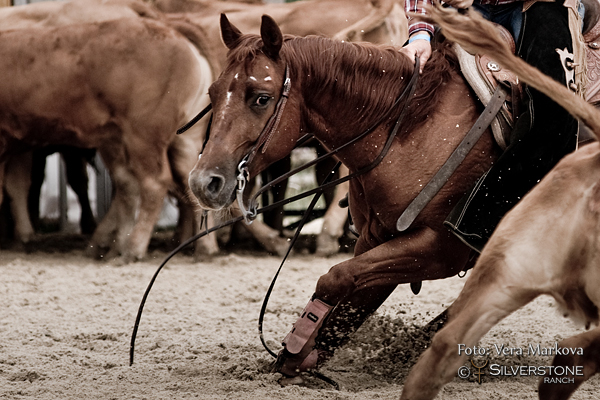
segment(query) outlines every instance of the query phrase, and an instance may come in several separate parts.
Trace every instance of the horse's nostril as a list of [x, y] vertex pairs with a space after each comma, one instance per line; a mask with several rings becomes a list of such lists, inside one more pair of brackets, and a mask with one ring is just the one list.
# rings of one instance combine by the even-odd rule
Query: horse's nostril
[[210, 181], [207, 186], [207, 191], [212, 194], [218, 194], [221, 190], [223, 187], [224, 182], [222, 178], [218, 176], [214, 176], [210, 178]]

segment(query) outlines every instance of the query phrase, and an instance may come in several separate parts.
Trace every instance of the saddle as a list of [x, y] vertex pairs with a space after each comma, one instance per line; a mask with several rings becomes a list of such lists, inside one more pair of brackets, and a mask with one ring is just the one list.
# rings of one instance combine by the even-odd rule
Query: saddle
[[[482, 54], [471, 54], [454, 42], [453, 47], [459, 61], [461, 72], [483, 105], [487, 106], [498, 86], [502, 86], [508, 94], [505, 102], [490, 126], [495, 139], [498, 144], [503, 150], [507, 147], [513, 126], [514, 115], [519, 115], [522, 98], [523, 87], [515, 73], [501, 66], [489, 56]], [[511, 50], [515, 53], [515, 44], [512, 36], [503, 26], [495, 25]]]
[[590, 28], [583, 36], [586, 46], [587, 82], [585, 94], [585, 97], [587, 101], [596, 106], [600, 106], [600, 18], [596, 18], [595, 25]]

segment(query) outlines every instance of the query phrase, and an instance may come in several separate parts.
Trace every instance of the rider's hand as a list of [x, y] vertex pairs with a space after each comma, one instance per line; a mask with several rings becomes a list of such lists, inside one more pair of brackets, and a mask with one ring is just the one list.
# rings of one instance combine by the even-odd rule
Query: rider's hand
[[444, 0], [444, 4], [445, 3], [457, 9], [465, 9], [471, 6], [473, 2], [473, 0]]
[[[416, 57], [419, 57], [420, 63], [420, 73], [422, 73], [424, 66], [430, 57], [432, 53], [431, 45], [429, 41], [424, 39], [416, 39], [399, 50], [402, 53], [408, 56], [411, 60], [415, 60]], [[423, 35], [426, 33], [418, 32], [412, 36]]]

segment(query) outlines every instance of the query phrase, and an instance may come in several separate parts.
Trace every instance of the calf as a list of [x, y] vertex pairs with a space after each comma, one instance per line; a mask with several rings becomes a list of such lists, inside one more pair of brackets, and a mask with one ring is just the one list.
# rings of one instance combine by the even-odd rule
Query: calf
[[[501, 222], [483, 251], [457, 300], [448, 310], [449, 318], [445, 327], [436, 334], [431, 345], [412, 370], [405, 383], [401, 399], [432, 399], [457, 372], [459, 366], [465, 361], [466, 355], [459, 355], [458, 344], [473, 346], [499, 321], [543, 293], [553, 296], [565, 315], [582, 322], [588, 327], [599, 324], [600, 289], [600, 144], [593, 142], [563, 159]], [[578, 96], [513, 56], [498, 37], [490, 23], [473, 13], [467, 16], [448, 10], [434, 9], [432, 13], [433, 18], [441, 27], [444, 34], [471, 51], [490, 55], [504, 67], [516, 71], [521, 79], [552, 98], [589, 126], [596, 137], [600, 131], [600, 113]], [[575, 354], [555, 356], [554, 365], [580, 366], [584, 373], [569, 384], [540, 383], [539, 395], [543, 399], [566, 399], [583, 382], [598, 371], [600, 360], [600, 327], [563, 341], [557, 346], [561, 348], [583, 349]]]
[[[476, 345], [483, 335], [502, 319], [542, 294], [548, 294], [554, 297], [566, 316], [584, 322], [586, 327], [599, 322], [600, 286], [600, 145], [595, 142], [564, 158], [502, 221], [486, 246], [458, 298], [449, 309], [449, 321], [443, 329], [436, 334], [431, 345], [412, 370], [405, 384], [402, 399], [432, 399], [444, 384], [455, 376], [460, 365], [465, 362], [466, 355], [459, 355], [458, 343], [470, 347]], [[545, 393], [551, 393], [556, 390], [547, 386], [559, 386], [563, 392], [571, 392], [586, 379], [597, 372], [599, 364], [600, 327], [560, 343], [558, 347], [583, 348], [583, 356], [565, 356], [555, 359], [555, 364], [568, 365], [584, 365], [584, 376], [578, 376], [574, 384], [541, 384], [540, 398], [567, 398], [568, 394], [558, 397], [541, 396]]]

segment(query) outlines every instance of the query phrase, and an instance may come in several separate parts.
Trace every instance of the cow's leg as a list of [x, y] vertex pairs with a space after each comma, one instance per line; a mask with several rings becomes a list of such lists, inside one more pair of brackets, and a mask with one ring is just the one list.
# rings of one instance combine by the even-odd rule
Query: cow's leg
[[80, 149], [74, 149], [70, 151], [62, 151], [61, 154], [65, 162], [67, 181], [70, 186], [78, 197], [79, 202], [81, 209], [80, 226], [82, 234], [92, 234], [96, 228], [96, 222], [92, 211], [88, 194], [88, 184], [89, 180], [87, 172], [87, 163], [85, 159], [82, 155]]
[[167, 187], [162, 183], [150, 178], [142, 180], [140, 187], [140, 201], [139, 214], [131, 234], [129, 238], [122, 237], [119, 243], [127, 243], [122, 248], [123, 260], [126, 262], [137, 260], [141, 260], [146, 254], [149, 242], [155, 225], [158, 220], [164, 199], [167, 193]]
[[[582, 375], [550, 375], [540, 379], [539, 389], [538, 393], [541, 400], [567, 400], [577, 388], [600, 370], [600, 326], [594, 329], [564, 340], [560, 342], [559, 347], [573, 349], [581, 347], [583, 350], [583, 355], [556, 355], [553, 361], [553, 366], [573, 367], [578, 366], [583, 366]], [[552, 383], [552, 378], [561, 378], [573, 379], [573, 381], [566, 382]]]
[[[291, 170], [291, 156], [287, 156], [269, 166], [261, 175], [263, 179], [263, 185], [283, 175]], [[263, 220], [266, 225], [280, 232], [283, 232], [284, 216], [285, 212], [284, 211], [283, 206], [267, 211], [263, 215]], [[269, 192], [272, 194], [272, 203], [275, 203], [284, 199], [288, 184], [288, 179], [272, 186], [268, 192], [264, 194], [264, 198], [268, 198]], [[267, 205], [268, 201], [264, 201], [263, 204]]]
[[533, 289], [524, 288], [521, 284], [519, 275], [510, 272], [501, 258], [488, 257], [476, 266], [456, 301], [449, 309], [449, 318], [444, 327], [434, 337], [430, 346], [412, 369], [405, 383], [401, 399], [433, 399], [445, 383], [452, 379], [467, 356], [459, 351], [459, 344], [468, 348], [476, 345], [483, 335], [501, 320], [536, 297], [541, 293]]
[[[346, 196], [349, 190], [349, 183], [345, 182], [335, 187], [334, 195], [324, 216], [323, 223], [323, 227], [321, 232], [317, 238], [317, 249], [316, 254], [322, 256], [329, 256], [339, 252], [339, 238], [344, 234], [344, 228], [348, 213], [347, 209], [339, 207], [339, 202]], [[344, 165], [341, 165], [339, 172], [340, 177], [348, 175], [349, 171]]]
[[[139, 183], [125, 166], [116, 169], [110, 176], [113, 177], [115, 193], [107, 216], [115, 217], [114, 221], [108, 220], [107, 228], [111, 227], [112, 223], [116, 223], [113, 239], [109, 244], [109, 251], [106, 255], [106, 259], [111, 260], [125, 255], [128, 250], [132, 250], [129, 246], [133, 229], [136, 223], [136, 213], [138, 210], [140, 202], [140, 193], [141, 189]], [[110, 213], [114, 210], [115, 214]]]
[[423, 276], [433, 279], [443, 278], [459, 272], [467, 261], [469, 250], [454, 240], [448, 232], [438, 232], [427, 228], [423, 228], [384, 243], [372, 249], [360, 254], [361, 249], [365, 244], [366, 239], [362, 235], [357, 244], [358, 256], [332, 267], [328, 273], [319, 278], [313, 298], [335, 308], [314, 336], [314, 341], [307, 341], [301, 351], [293, 353], [284, 348], [277, 363], [279, 370], [288, 376], [297, 375], [297, 370], [315, 367], [303, 362], [306, 357], [315, 351], [326, 357], [356, 329], [360, 326], [367, 316], [377, 309], [398, 284], [422, 280]]
[[[111, 177], [113, 185], [113, 196], [109, 209], [98, 225], [91, 239], [86, 252], [88, 256], [107, 259], [117, 257], [121, 254], [121, 249], [125, 247], [126, 240], [132, 229], [135, 222], [135, 215], [139, 198], [139, 188], [134, 177], [125, 165], [125, 157], [120, 143], [116, 142], [107, 143], [108, 146], [98, 149], [104, 163]], [[105, 249], [109, 249], [108, 253], [104, 255]]]
[[[194, 132], [186, 132], [187, 135], [177, 136], [170, 145], [168, 151], [168, 156], [174, 182], [176, 186], [176, 196], [178, 200], [179, 216], [176, 233], [175, 234], [175, 240], [181, 242], [198, 233], [201, 227], [202, 217], [202, 212], [189, 188], [188, 181], [190, 172], [193, 168], [198, 158], [198, 154], [204, 137], [205, 123], [200, 123]], [[194, 254], [196, 258], [202, 255], [210, 255], [218, 253], [219, 249], [216, 237], [216, 233], [212, 233], [201, 238], [194, 244]], [[211, 215], [208, 222], [209, 227], [213, 226], [213, 216]]]
[[[255, 220], [249, 225], [244, 223], [243, 225], [259, 243], [265, 250], [271, 253], [276, 254], [279, 256], [284, 256], [289, 246], [289, 242], [286, 238], [280, 237], [279, 231], [270, 227], [260, 220]], [[229, 209], [233, 217], [238, 217], [242, 215], [241, 212], [237, 206], [234, 206]]]
[[[136, 179], [137, 193], [139, 200], [139, 212], [129, 236], [127, 228], [117, 232], [117, 245], [121, 255], [121, 261], [125, 263], [142, 259], [146, 254], [152, 233], [160, 215], [169, 186], [173, 182], [166, 149], [160, 154], [151, 147], [146, 148], [139, 144], [134, 148], [129, 148], [128, 152], [130, 157], [129, 168], [131, 168]], [[121, 215], [120, 221], [126, 219], [126, 224], [130, 222], [129, 215]]]
[[114, 191], [110, 206], [94, 232], [85, 252], [85, 256], [99, 259], [104, 258], [105, 254], [111, 247], [114, 243], [114, 239], [116, 234], [118, 223], [118, 217], [119, 209], [124, 206], [121, 203], [121, 197], [117, 188], [113, 180], [113, 185]]
[[177, 208], [179, 213], [177, 223], [172, 240], [177, 246], [189, 237], [193, 236], [195, 229], [195, 210], [189, 203], [178, 194], [174, 196], [177, 201]]
[[[197, 241], [194, 248], [194, 257], [196, 260], [200, 260], [208, 256], [216, 255], [220, 250], [217, 240], [217, 232], [213, 232], [208, 235], [204, 236]], [[208, 212], [206, 215], [206, 220], [202, 221], [202, 213], [196, 210], [195, 215], [196, 222], [195, 225], [195, 233], [199, 233], [202, 231], [215, 226], [218, 220], [214, 212]]]
[[34, 234], [34, 230], [29, 217], [29, 213], [27, 205], [27, 199], [31, 182], [32, 152], [28, 152], [11, 157], [7, 164], [5, 174], [5, 188], [9, 197], [11, 198], [11, 210], [15, 223], [15, 237], [22, 243], [28, 243]]
[[40, 219], [39, 215], [41, 188], [45, 179], [45, 175], [46, 159], [48, 155], [48, 150], [44, 148], [42, 149], [34, 150], [33, 155], [31, 171], [31, 184], [27, 200], [28, 204], [28, 209], [30, 220], [35, 231], [38, 231], [40, 227]]

